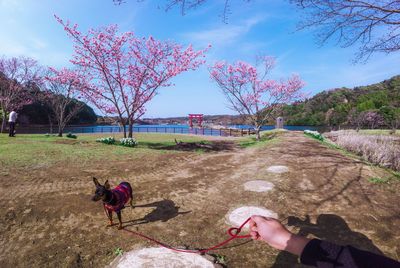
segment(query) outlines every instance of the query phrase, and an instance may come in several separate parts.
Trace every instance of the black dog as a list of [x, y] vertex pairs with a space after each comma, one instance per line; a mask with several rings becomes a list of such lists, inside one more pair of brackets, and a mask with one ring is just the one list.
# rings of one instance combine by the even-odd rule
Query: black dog
[[110, 185], [107, 180], [102, 186], [94, 176], [93, 180], [96, 187], [95, 194], [92, 199], [94, 201], [102, 200], [108, 218], [110, 222], [110, 226], [114, 225], [113, 224], [112, 215], [113, 210], [117, 214], [119, 222], [118, 229], [122, 229], [121, 211], [124, 207], [130, 198], [130, 204], [133, 209], [132, 201], [133, 201], [132, 189], [131, 185], [127, 182], [122, 182], [114, 189], [110, 190]]

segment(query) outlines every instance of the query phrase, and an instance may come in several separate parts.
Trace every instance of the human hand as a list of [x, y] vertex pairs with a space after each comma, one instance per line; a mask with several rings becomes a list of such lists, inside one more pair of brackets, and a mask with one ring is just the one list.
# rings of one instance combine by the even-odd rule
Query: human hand
[[286, 243], [290, 239], [291, 233], [277, 220], [273, 218], [269, 218], [261, 216], [255, 216], [254, 214], [249, 222], [250, 226], [250, 234], [253, 239], [263, 241], [267, 243], [271, 246], [280, 250], [285, 249]]
[[249, 221], [250, 227], [250, 233], [251, 237], [255, 240], [263, 241], [267, 243], [271, 246], [277, 249], [281, 250], [285, 250], [297, 255], [300, 255], [305, 246], [310, 240], [304, 237], [293, 234], [289, 231], [277, 220], [273, 218], [269, 218], [261, 216], [253, 215]]

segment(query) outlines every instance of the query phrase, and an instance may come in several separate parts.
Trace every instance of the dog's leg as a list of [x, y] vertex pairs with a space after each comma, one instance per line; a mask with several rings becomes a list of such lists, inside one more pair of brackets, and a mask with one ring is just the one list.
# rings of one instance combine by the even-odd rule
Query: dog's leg
[[113, 224], [113, 220], [112, 211], [107, 210], [107, 214], [109, 221], [109, 226], [112, 226]]
[[130, 197], [130, 203], [132, 210], [134, 208], [133, 205], [133, 196], [131, 192]]
[[121, 215], [121, 211], [117, 211], [119, 212], [116, 212], [118, 217], [119, 223], [118, 229], [122, 229], [122, 222]]

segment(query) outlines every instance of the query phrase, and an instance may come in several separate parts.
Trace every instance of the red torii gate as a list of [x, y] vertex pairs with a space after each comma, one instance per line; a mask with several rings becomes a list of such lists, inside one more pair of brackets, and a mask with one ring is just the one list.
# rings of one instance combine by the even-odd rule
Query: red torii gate
[[198, 121], [199, 126], [202, 127], [203, 115], [204, 114], [189, 114], [189, 125], [192, 129], [193, 125], [193, 119], [197, 119]]

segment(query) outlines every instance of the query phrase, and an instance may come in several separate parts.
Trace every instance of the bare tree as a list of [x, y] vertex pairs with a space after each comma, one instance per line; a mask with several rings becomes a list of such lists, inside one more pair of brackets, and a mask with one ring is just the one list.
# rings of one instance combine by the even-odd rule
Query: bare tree
[[[165, 4], [164, 8], [167, 12], [168, 11], [176, 7], [178, 7], [179, 8], [182, 15], [185, 15], [188, 11], [193, 10], [206, 3], [207, 2], [212, 2], [208, 0], [164, 0]], [[229, 15], [231, 14], [230, 0], [222, 0], [223, 6], [221, 13], [222, 20], [226, 23], [228, 20]], [[128, 1], [129, 0], [113, 0], [113, 2], [117, 5], [123, 4], [124, 3]], [[253, 0], [241, 0], [244, 2], [250, 2]], [[145, 1], [143, 0], [136, 0], [139, 2]]]
[[[81, 85], [79, 76], [73, 71], [66, 69], [57, 70], [50, 68], [49, 74], [45, 78], [46, 84], [45, 93], [43, 94], [45, 102], [48, 104], [53, 113], [52, 114], [58, 126], [58, 136], [62, 138], [63, 131], [68, 122], [81, 111], [84, 106], [84, 103], [77, 100], [79, 98], [78, 89]], [[49, 117], [50, 123], [52, 121]]]
[[349, 47], [358, 44], [361, 46], [355, 56], [355, 61], [366, 61], [372, 54], [377, 52], [390, 53], [395, 52], [400, 50], [400, 0], [345, 0], [341, 1], [333, 0], [290, 0], [290, 2], [296, 4], [298, 8], [304, 11], [304, 17], [302, 21], [299, 25], [299, 29], [311, 28], [315, 28], [319, 29], [316, 35], [318, 41], [321, 45], [326, 43], [329, 39], [336, 39], [337, 43], [344, 47]]
[[13, 109], [17, 110], [23, 106], [31, 103], [34, 97], [28, 89], [34, 87], [41, 82], [42, 68], [34, 59], [22, 56], [20, 57], [15, 57], [11, 58], [1, 57], [0, 60], [0, 107], [2, 111], [2, 117], [1, 133], [4, 130], [6, 122], [7, 113]]

